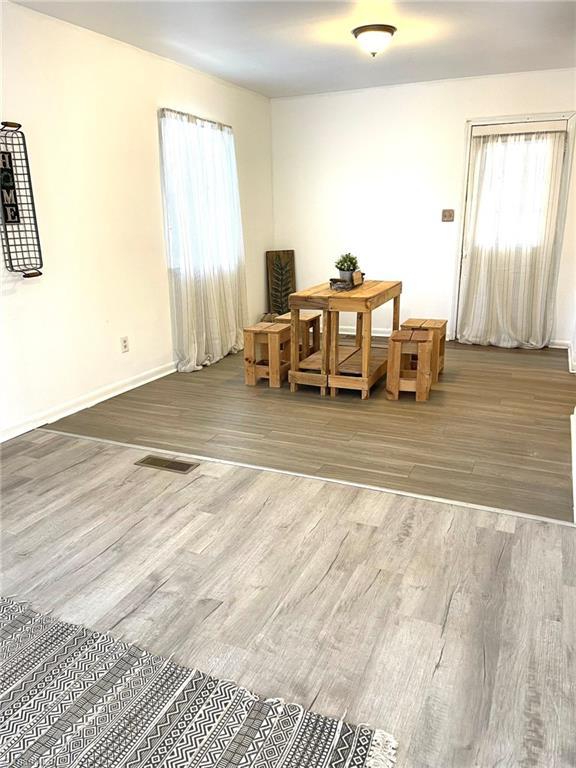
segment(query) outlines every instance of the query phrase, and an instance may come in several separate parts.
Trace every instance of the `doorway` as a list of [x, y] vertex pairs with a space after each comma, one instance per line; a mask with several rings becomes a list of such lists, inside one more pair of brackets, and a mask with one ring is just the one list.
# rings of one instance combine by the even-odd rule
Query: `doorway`
[[459, 277], [456, 338], [465, 343], [511, 347], [542, 348], [550, 342], [555, 316], [555, 303], [567, 193], [569, 116], [546, 120], [494, 122], [470, 125], [465, 209]]

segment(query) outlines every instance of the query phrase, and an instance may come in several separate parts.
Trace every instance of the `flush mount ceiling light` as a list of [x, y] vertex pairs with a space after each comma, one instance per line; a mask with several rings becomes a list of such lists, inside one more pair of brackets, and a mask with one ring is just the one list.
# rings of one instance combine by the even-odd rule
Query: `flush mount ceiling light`
[[374, 57], [385, 49], [390, 43], [394, 34], [397, 30], [395, 26], [384, 24], [372, 24], [360, 26], [352, 30], [352, 33], [362, 48]]

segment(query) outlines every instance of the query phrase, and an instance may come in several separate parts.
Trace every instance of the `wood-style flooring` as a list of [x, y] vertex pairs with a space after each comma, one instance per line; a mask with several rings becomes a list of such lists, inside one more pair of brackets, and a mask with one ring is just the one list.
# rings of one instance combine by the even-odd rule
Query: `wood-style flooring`
[[135, 466], [143, 451], [36, 430], [3, 446], [2, 546], [2, 591], [65, 619], [112, 632], [149, 649], [245, 685], [265, 695], [280, 695], [327, 714], [388, 729], [399, 739], [398, 768], [573, 768], [576, 764], [576, 528], [305, 478], [207, 462], [186, 476]]
[[572, 521], [572, 501], [570, 457], [570, 415], [576, 405], [576, 377], [568, 372], [566, 351], [553, 349], [534, 351], [465, 346], [454, 343], [447, 346], [446, 370], [427, 403], [416, 403], [413, 395], [404, 392], [398, 402], [387, 401], [383, 383], [373, 389], [370, 400], [362, 402], [357, 392], [342, 392], [334, 399], [320, 397], [317, 389], [303, 387], [292, 395], [287, 385], [274, 391], [264, 381], [255, 387], [244, 386], [242, 355], [232, 356], [197, 373], [169, 375], [56, 422], [50, 429], [291, 471]]

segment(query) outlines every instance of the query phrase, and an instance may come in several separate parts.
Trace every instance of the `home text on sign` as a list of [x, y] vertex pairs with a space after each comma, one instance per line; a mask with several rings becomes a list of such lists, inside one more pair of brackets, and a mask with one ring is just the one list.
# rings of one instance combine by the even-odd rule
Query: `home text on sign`
[[16, 194], [12, 158], [11, 152], [3, 151], [0, 154], [0, 192], [2, 211], [2, 217], [5, 224], [18, 224], [20, 220], [19, 212]]

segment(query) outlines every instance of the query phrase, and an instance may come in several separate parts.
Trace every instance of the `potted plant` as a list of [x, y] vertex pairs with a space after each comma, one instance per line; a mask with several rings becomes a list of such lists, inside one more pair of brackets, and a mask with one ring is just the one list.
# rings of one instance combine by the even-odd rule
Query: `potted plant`
[[335, 263], [336, 268], [339, 270], [341, 280], [352, 281], [352, 273], [358, 269], [358, 259], [350, 253], [345, 254], [341, 255]]

